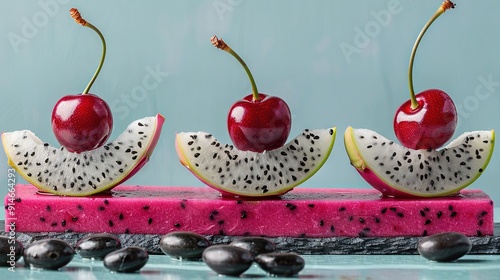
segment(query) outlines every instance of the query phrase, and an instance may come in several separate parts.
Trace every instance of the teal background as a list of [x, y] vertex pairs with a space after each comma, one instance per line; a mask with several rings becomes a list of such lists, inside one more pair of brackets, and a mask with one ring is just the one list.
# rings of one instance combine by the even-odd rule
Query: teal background
[[[395, 110], [408, 98], [407, 71], [409, 55], [417, 34], [442, 1], [380, 0], [362, 1], [334, 0], [314, 1], [276, 0], [102, 1], [39, 0], [35, 1], [1, 0], [0, 8], [0, 131], [30, 129], [45, 141], [58, 146], [51, 129], [50, 119], [53, 106], [62, 95], [82, 92], [98, 64], [102, 45], [94, 32], [75, 23], [68, 12], [71, 7], [77, 7], [84, 18], [99, 28], [107, 39], [108, 52], [104, 66], [91, 91], [107, 101], [114, 113], [113, 139], [133, 120], [160, 113], [167, 117], [159, 143], [149, 163], [126, 184], [201, 186], [200, 182], [179, 164], [174, 147], [175, 132], [208, 130], [223, 142], [230, 142], [226, 127], [226, 114], [232, 103], [250, 93], [251, 88], [243, 69], [230, 55], [214, 48], [208, 40], [213, 33], [224, 39], [246, 62], [253, 73], [260, 91], [281, 97], [289, 103], [293, 116], [291, 138], [306, 128], [337, 127], [337, 142], [329, 159], [318, 173], [300, 187], [370, 188], [350, 165], [343, 146], [343, 133], [347, 126], [372, 129], [391, 139], [395, 139], [392, 123]], [[459, 123], [455, 137], [466, 131], [490, 129], [500, 130], [500, 71], [498, 49], [500, 44], [498, 22], [499, 0], [479, 1], [457, 1], [457, 8], [447, 12], [435, 22], [424, 38], [418, 51], [414, 72], [415, 88], [417, 92], [430, 88], [439, 88], [449, 93], [459, 109]], [[495, 152], [487, 170], [470, 188], [483, 189], [498, 203], [500, 196], [496, 174], [500, 168], [500, 156]], [[0, 152], [0, 182], [7, 182], [7, 158]], [[2, 196], [8, 192], [4, 186], [0, 191]], [[146, 89], [142, 83], [146, 80], [151, 83]]]

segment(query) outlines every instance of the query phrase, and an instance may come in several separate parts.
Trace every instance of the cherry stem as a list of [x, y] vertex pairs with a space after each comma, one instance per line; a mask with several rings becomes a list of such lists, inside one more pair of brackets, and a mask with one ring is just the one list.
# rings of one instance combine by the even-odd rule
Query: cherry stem
[[259, 96], [257, 87], [255, 81], [251, 72], [246, 64], [241, 57], [226, 44], [222, 39], [223, 38], [218, 38], [214, 35], [213, 35], [210, 40], [215, 47], [229, 53], [240, 62], [240, 63], [245, 70], [249, 78], [252, 88], [252, 98], [254, 101], [259, 100]]
[[100, 62], [93, 76], [88, 84], [82, 94], [87, 94], [89, 91], [100, 72], [102, 68], [105, 59], [106, 53], [106, 43], [104, 37], [100, 31], [93, 25], [82, 18], [78, 10], [74, 8], [73, 8], [71, 9], [70, 10], [70, 14], [75, 21], [79, 24], [80, 24], [85, 27], [87, 27], [95, 31], [99, 36], [101, 40], [102, 44], [102, 53], [101, 57]]
[[417, 38], [412, 50], [410, 58], [408, 73], [409, 88], [410, 92], [411, 109], [416, 110], [419, 106], [416, 97], [413, 84], [413, 67], [415, 55], [419, 44], [422, 38], [427, 30], [437, 18], [441, 15], [447, 10], [451, 8], [455, 8], [455, 4], [448, 0], [445, 0], [423, 28]]

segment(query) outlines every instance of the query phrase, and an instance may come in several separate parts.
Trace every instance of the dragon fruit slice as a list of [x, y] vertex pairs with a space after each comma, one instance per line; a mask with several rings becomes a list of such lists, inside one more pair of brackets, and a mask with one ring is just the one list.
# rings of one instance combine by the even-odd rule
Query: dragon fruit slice
[[[337, 236], [368, 237], [421, 236], [443, 232], [454, 231], [470, 236], [480, 236], [493, 235], [493, 204], [491, 198], [480, 190], [464, 190], [460, 196], [431, 198], [401, 199], [381, 196], [379, 191], [371, 189], [297, 188], [275, 199], [250, 200], [222, 198], [219, 192], [208, 187], [128, 186], [117, 186], [108, 193], [95, 195], [91, 197], [66, 197], [62, 199], [58, 196], [37, 194], [37, 188], [30, 185], [16, 185], [16, 201], [6, 195], [6, 205], [13, 203], [15, 208], [15, 232], [63, 232], [153, 234], [160, 235], [175, 231], [190, 231], [204, 235], [289, 237], [333, 237]], [[9, 220], [11, 212], [6, 208], [6, 230], [9, 231]]]
[[458, 137], [441, 150], [415, 150], [404, 147], [389, 140], [377, 133], [367, 129], [355, 129], [349, 126], [344, 133], [344, 144], [351, 163], [365, 180], [373, 187], [385, 195], [399, 197], [430, 197], [454, 195], [472, 183], [482, 174], [489, 162], [494, 148], [494, 131], [477, 131], [465, 133]]
[[128, 179], [141, 169], [151, 156], [159, 138], [164, 120], [164, 116], [158, 115], [137, 120], [131, 123], [124, 132], [113, 141], [97, 149], [80, 153], [71, 153], [63, 147], [59, 148], [52, 147], [48, 143], [44, 143], [29, 130], [2, 133], [2, 143], [10, 165], [24, 178], [43, 192], [69, 196], [86, 196], [108, 190]]
[[305, 130], [284, 146], [280, 148], [260, 153], [256, 152], [238, 150], [232, 145], [222, 144], [211, 135], [205, 132], [189, 133], [178, 133], [176, 137], [176, 150], [182, 164], [204, 183], [211, 187], [220, 191], [223, 196], [233, 196], [252, 197], [275, 196], [284, 194], [308, 179], [320, 169], [329, 156], [334, 144], [336, 132], [335, 128], [327, 129]]

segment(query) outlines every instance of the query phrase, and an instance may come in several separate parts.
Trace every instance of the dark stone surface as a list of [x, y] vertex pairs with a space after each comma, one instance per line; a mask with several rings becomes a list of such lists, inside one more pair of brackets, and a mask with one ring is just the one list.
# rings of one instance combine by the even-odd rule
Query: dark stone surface
[[[317, 255], [332, 254], [418, 254], [417, 247], [420, 237], [393, 237], [389, 238], [371, 237], [354, 237], [310, 238], [276, 237], [277, 238], [268, 238], [275, 243], [278, 251], [287, 252], [293, 252], [306, 255], [311, 254]], [[138, 246], [147, 249], [150, 254], [163, 254], [159, 246], [159, 240], [164, 235], [138, 234], [114, 234], [122, 243], [122, 247], [133, 246]], [[500, 254], [500, 223], [495, 224], [495, 236], [470, 237], [472, 244], [472, 248], [469, 254]], [[88, 233], [25, 233], [17, 232], [16, 237], [24, 246], [36, 240], [47, 238], [59, 238], [65, 240], [74, 247], [79, 239], [89, 235]], [[235, 236], [206, 236], [209, 241], [213, 244], [226, 244], [239, 237]], [[5, 231], [1, 230], [0, 235], [6, 235]]]

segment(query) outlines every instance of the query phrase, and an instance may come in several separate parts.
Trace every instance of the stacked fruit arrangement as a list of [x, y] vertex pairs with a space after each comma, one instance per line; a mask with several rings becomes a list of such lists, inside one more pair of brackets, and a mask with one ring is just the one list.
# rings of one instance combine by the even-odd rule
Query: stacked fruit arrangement
[[394, 131], [402, 146], [391, 141], [371, 130], [347, 128], [344, 135], [345, 147], [351, 163], [368, 183], [386, 195], [400, 197], [430, 197], [452, 195], [474, 182], [482, 173], [488, 164], [494, 148], [494, 131], [475, 131], [462, 134], [442, 149], [437, 150], [453, 136], [457, 125], [457, 111], [451, 98], [443, 91], [436, 89], [429, 89], [415, 95], [413, 87], [412, 69], [417, 48], [425, 32], [435, 20], [447, 10], [456, 6], [450, 1], [446, 0], [426, 24], [418, 36], [411, 54], [408, 74], [409, 78], [410, 100], [406, 101], [397, 111], [394, 118]]
[[211, 133], [201, 132], [187, 132], [176, 134], [176, 149], [181, 162], [186, 167], [197, 177], [207, 185], [218, 190], [225, 196], [257, 197], [282, 195], [308, 179], [319, 170], [329, 156], [334, 144], [336, 132], [336, 128], [310, 130], [306, 129], [300, 134], [286, 144], [291, 126], [291, 114], [288, 105], [281, 98], [259, 93], [253, 77], [248, 67], [238, 54], [229, 47], [222, 39], [212, 36], [211, 41], [215, 47], [229, 53], [238, 60], [245, 70], [252, 86], [252, 93], [233, 104], [228, 113], [227, 125], [230, 137], [235, 145], [221, 144]]
[[148, 117], [132, 122], [121, 135], [111, 142], [104, 144], [108, 139], [112, 130], [113, 122], [111, 110], [105, 101], [96, 95], [88, 93], [98, 75], [104, 62], [106, 53], [106, 45], [104, 37], [96, 27], [82, 18], [78, 10], [73, 8], [69, 12], [76, 22], [95, 31], [99, 36], [103, 45], [101, 60], [95, 73], [82, 94], [64, 96], [56, 104], [52, 113], [52, 127], [55, 135], [62, 147], [56, 148], [40, 140], [33, 132], [26, 130], [2, 133], [2, 143], [10, 164], [24, 178], [43, 192], [69, 196], [85, 196], [105, 191], [123, 182], [132, 176], [143, 167], [153, 152], [159, 137], [164, 120], [163, 116], [159, 114], [153, 117]]

